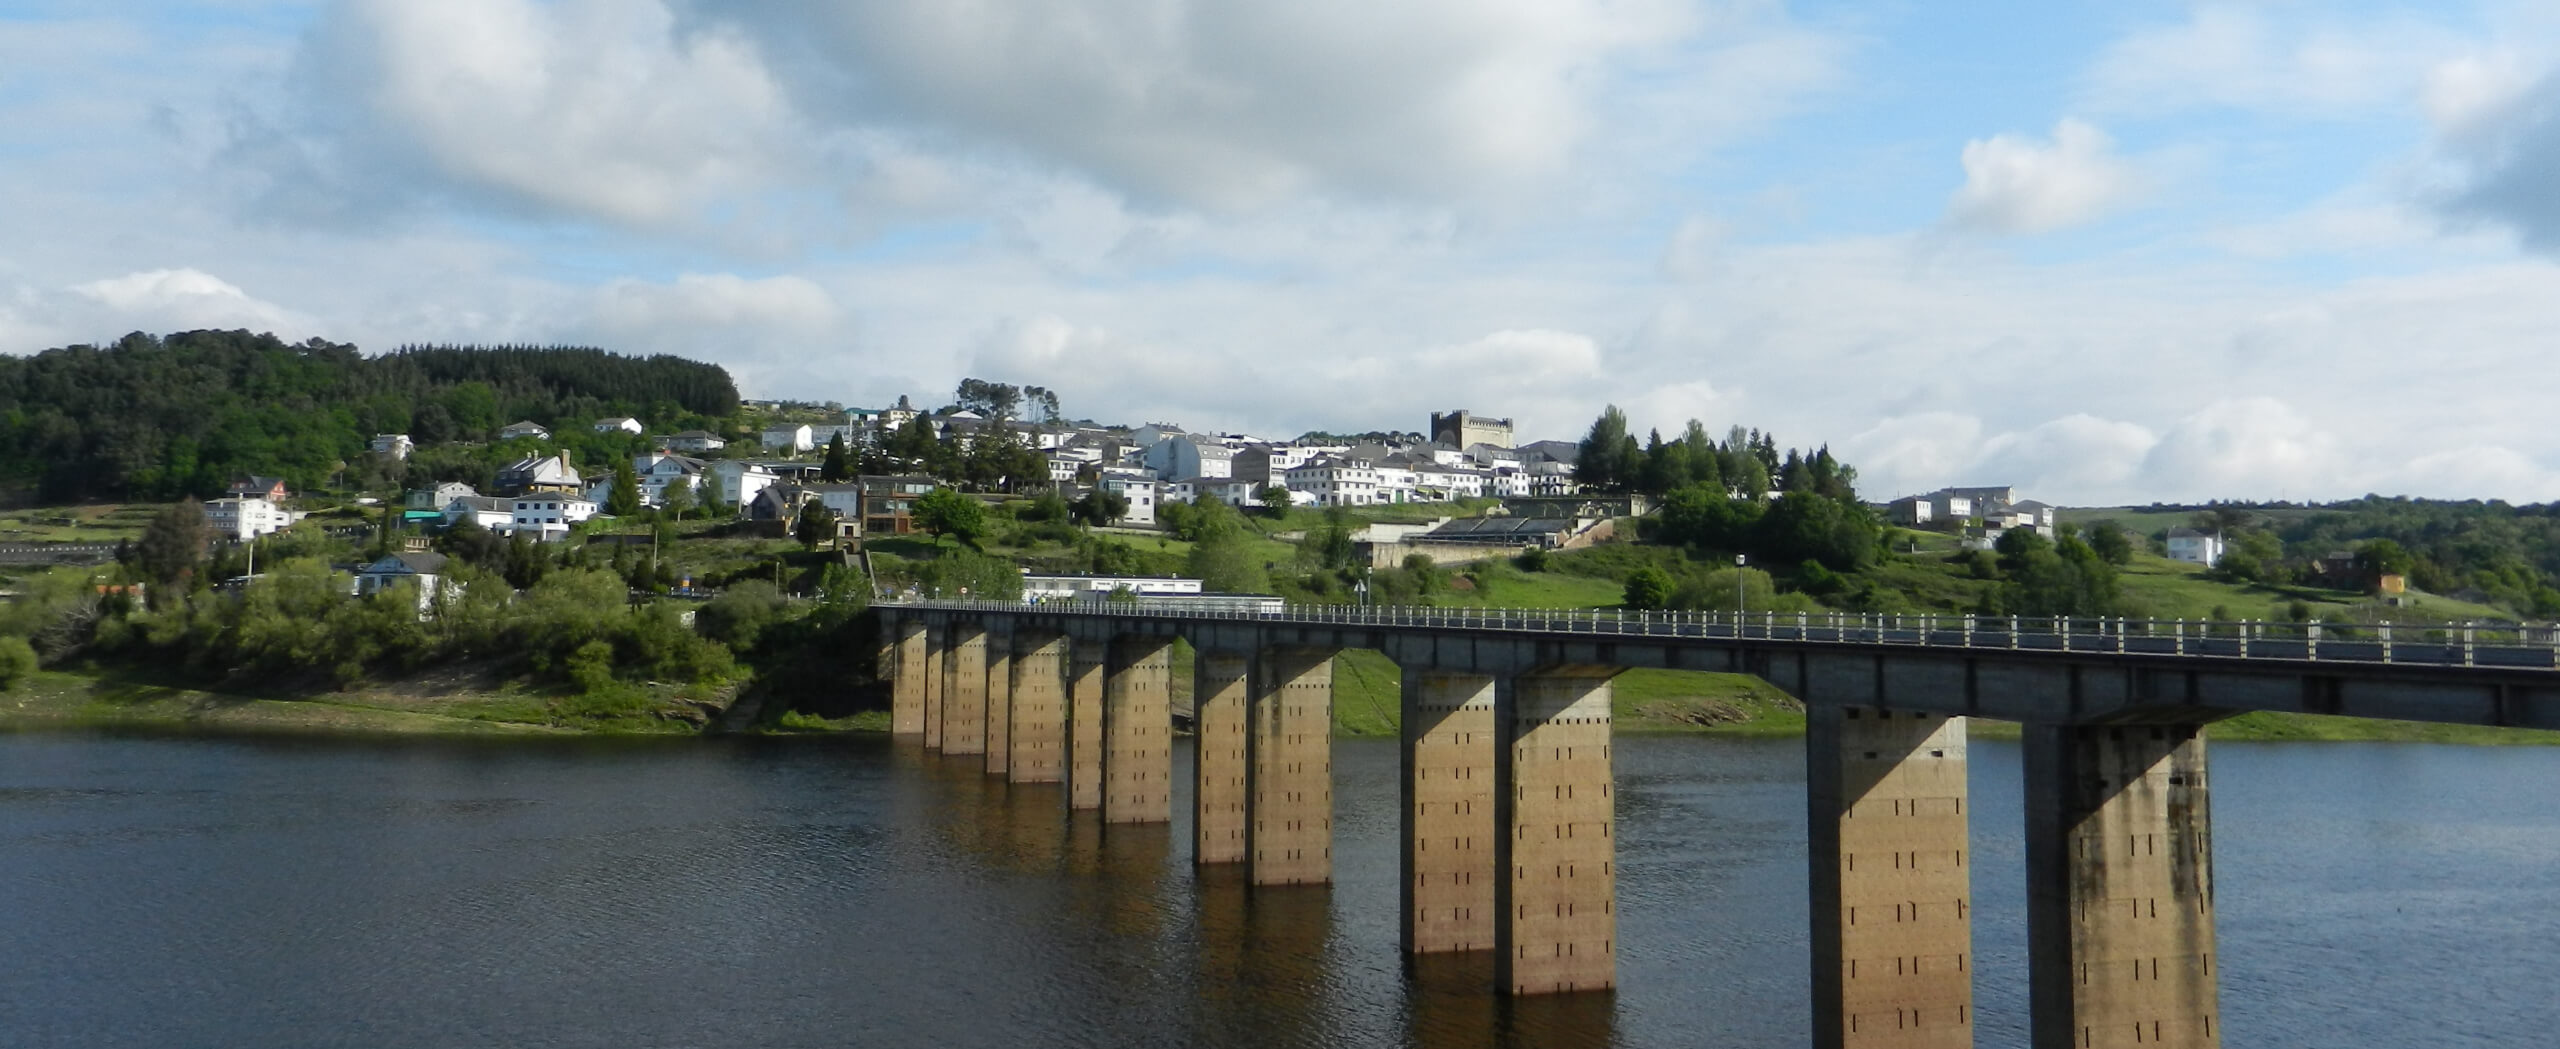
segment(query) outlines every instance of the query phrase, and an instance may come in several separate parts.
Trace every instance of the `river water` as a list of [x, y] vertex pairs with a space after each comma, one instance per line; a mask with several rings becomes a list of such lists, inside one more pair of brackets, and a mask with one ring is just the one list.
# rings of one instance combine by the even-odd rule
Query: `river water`
[[[1508, 1002], [1485, 991], [1490, 963], [1460, 958], [1407, 974], [1396, 949], [1395, 747], [1344, 741], [1337, 750], [1337, 885], [1248, 892], [1232, 869], [1192, 870], [1185, 826], [1109, 829], [1061, 815], [1056, 788], [1005, 788], [965, 766], [880, 739], [504, 742], [187, 739], [0, 733], [0, 1044], [12, 1047], [889, 1046], [1802, 1046], [1808, 1030], [1801, 744], [1622, 737], [1620, 991]], [[2560, 749], [2338, 744], [2222, 745], [2212, 751], [2224, 1027], [2232, 1047], [2547, 1046], [2559, 1043]], [[2022, 1047], [2025, 1005], [2018, 754], [2013, 744], [1974, 745], [1978, 1045]]]

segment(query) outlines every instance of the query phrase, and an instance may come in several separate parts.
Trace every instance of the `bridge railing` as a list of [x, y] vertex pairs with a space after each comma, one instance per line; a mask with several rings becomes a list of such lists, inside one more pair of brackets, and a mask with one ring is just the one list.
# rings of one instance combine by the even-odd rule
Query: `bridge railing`
[[2507, 667], [2560, 670], [2560, 624], [2472, 623], [2444, 624], [2351, 624], [2249, 620], [2230, 621], [2112, 617], [1951, 615], [1933, 614], [1511, 609], [1390, 605], [1295, 605], [1267, 599], [1244, 605], [1139, 598], [1135, 600], [992, 601], [969, 599], [883, 599], [882, 604], [900, 607], [1154, 619], [1185, 619], [1435, 629], [1481, 629], [1542, 634], [1658, 637], [1952, 649], [1999, 649], [2308, 662]]

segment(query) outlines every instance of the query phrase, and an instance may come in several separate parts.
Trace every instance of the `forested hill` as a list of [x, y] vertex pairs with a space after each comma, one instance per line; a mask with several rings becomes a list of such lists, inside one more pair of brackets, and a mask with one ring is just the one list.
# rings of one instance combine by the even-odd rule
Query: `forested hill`
[[728, 373], [716, 365], [667, 356], [627, 357], [588, 347], [415, 347], [368, 359], [353, 346], [314, 339], [297, 345], [246, 331], [189, 331], [158, 337], [136, 333], [105, 347], [71, 346], [22, 357], [0, 355], [0, 489], [29, 490], [48, 501], [112, 498], [157, 499], [218, 494], [234, 476], [253, 473], [283, 476], [297, 488], [317, 485], [364, 454], [373, 433], [406, 433], [420, 443], [488, 439], [496, 428], [521, 418], [551, 424], [618, 414], [636, 415], [663, 425], [735, 414], [739, 396]]

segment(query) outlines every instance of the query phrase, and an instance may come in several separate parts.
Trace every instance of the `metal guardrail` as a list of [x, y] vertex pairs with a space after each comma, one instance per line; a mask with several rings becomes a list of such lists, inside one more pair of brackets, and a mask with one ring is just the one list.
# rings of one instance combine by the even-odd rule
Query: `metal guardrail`
[[1769, 613], [1461, 608], [1414, 606], [1291, 605], [1255, 613], [1196, 607], [1162, 600], [1036, 602], [935, 599], [882, 599], [886, 607], [1132, 618], [1217, 620], [1285, 625], [1366, 626], [1429, 629], [1487, 629], [1540, 634], [1895, 646], [1950, 650], [1992, 649], [2327, 663], [2560, 670], [2560, 624], [2356, 624], [2140, 619], [2109, 617], [1944, 616], [1859, 613]]

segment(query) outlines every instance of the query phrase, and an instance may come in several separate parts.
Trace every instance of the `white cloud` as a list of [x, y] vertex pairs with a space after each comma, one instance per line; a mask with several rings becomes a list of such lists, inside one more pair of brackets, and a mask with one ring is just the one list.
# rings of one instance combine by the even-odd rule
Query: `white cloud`
[[901, 128], [1059, 165], [1143, 198], [1216, 208], [1256, 207], [1308, 192], [1440, 194], [1551, 173], [1564, 163], [1590, 126], [1589, 94], [1615, 55], [1683, 36], [1696, 24], [1684, 5], [1656, 0], [1439, 0], [1383, 6], [1335, 0], [1279, 5], [1156, 0], [1136, 4], [1081, 0], [1025, 5], [987, 0], [780, 6], [689, 0], [683, 7], [696, 23], [745, 25], [764, 43], [806, 107], [844, 125]]
[[2484, 130], [2512, 116], [2544, 72], [2514, 50], [2461, 55], [2441, 62], [2428, 72], [2422, 96], [2427, 114], [2439, 135], [2453, 141], [2470, 140]]
[[427, 5], [391, 0], [349, 0], [325, 12], [300, 55], [296, 105], [280, 127], [251, 122], [234, 131], [234, 159], [275, 182], [267, 190], [278, 197], [325, 193], [328, 201], [277, 200], [306, 213], [456, 196], [523, 210], [560, 212], [646, 226], [676, 226], [709, 204], [770, 184], [787, 171], [803, 131], [754, 48], [740, 34], [712, 29], [680, 31], [658, 0], [453, 0]]
[[2086, 75], [2084, 103], [2106, 112], [2163, 113], [2204, 106], [2325, 117], [2354, 116], [2379, 108], [2400, 108], [2411, 104], [2431, 65], [2463, 45], [2457, 36], [2435, 24], [2410, 18], [2377, 18], [2354, 22], [2314, 17], [2278, 18], [2265, 8], [2219, 2], [2198, 7], [2187, 22], [2135, 31], [2106, 48]]
[[2065, 119], [2057, 125], [2050, 142], [2005, 134], [1966, 143], [1961, 157], [1967, 180], [1950, 201], [1946, 221], [1957, 230], [2007, 234], [2043, 233], [2089, 222], [2137, 197], [2143, 183], [2132, 166], [2114, 154], [2111, 140], [2097, 128], [2079, 120]]
[[191, 268], [143, 271], [73, 286], [72, 291], [104, 309], [102, 318], [120, 334], [131, 330], [164, 331], [207, 328], [242, 328], [273, 332], [291, 337], [310, 330], [311, 322], [277, 305], [250, 296], [240, 288], [213, 275]]

